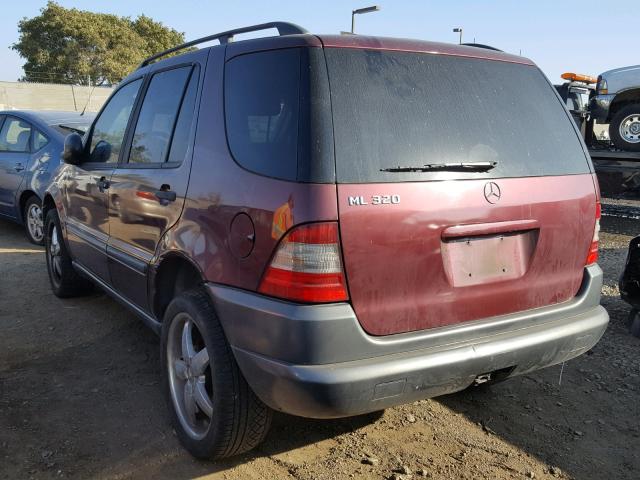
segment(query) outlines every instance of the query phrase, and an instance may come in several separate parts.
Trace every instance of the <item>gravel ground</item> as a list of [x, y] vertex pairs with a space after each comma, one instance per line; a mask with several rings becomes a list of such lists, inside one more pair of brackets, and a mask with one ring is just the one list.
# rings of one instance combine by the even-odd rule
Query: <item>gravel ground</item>
[[218, 463], [196, 461], [182, 450], [171, 428], [159, 383], [159, 349], [156, 337], [128, 312], [103, 294], [63, 301], [50, 294], [42, 250], [27, 243], [20, 228], [0, 220], [0, 478], [136, 478], [181, 479], [200, 477], [219, 479], [293, 478], [298, 479], [381, 478], [528, 478], [633, 479], [640, 478], [640, 340], [629, 335], [624, 323], [629, 309], [619, 298], [616, 282], [624, 262], [628, 240], [638, 232], [638, 219], [604, 216], [600, 260], [606, 276], [602, 302], [611, 315], [611, 324], [602, 341], [589, 353], [571, 362], [489, 387], [420, 402], [361, 417], [331, 421], [314, 421], [277, 414], [271, 433], [261, 447], [248, 454]]

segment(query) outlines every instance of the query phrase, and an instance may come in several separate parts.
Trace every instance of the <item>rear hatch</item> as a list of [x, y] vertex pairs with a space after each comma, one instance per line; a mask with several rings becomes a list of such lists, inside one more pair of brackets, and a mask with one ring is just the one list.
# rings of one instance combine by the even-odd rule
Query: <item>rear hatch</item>
[[[457, 324], [564, 302], [575, 296], [583, 278], [584, 267], [595, 227], [596, 195], [590, 164], [577, 132], [553, 88], [535, 66], [511, 62], [423, 53], [341, 48], [325, 48], [332, 101], [340, 233], [350, 297], [361, 326], [372, 335], [385, 335]], [[445, 164], [478, 164], [487, 168], [441, 167]]]

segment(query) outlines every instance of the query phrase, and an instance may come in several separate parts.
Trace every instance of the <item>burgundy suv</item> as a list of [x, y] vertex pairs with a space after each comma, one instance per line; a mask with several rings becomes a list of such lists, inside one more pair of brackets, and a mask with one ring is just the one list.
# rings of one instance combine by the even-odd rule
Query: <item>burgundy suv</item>
[[[294, 25], [278, 22], [213, 35], [150, 58], [119, 85], [84, 138], [71, 134], [65, 143], [64, 164], [45, 198], [47, 263], [53, 291], [60, 297], [76, 296], [95, 283], [136, 312], [162, 339], [162, 371], [177, 433], [186, 448], [197, 457], [219, 458], [251, 449], [265, 437], [273, 409], [306, 417], [325, 418], [357, 415], [532, 371], [576, 357], [595, 345], [608, 325], [608, 314], [599, 304], [602, 275], [597, 259], [600, 207], [596, 177], [580, 135], [551, 84], [530, 60], [493, 50], [409, 40], [355, 36], [315, 36]], [[233, 42], [233, 34], [267, 28], [278, 28], [278, 36]], [[221, 44], [159, 60], [162, 56], [213, 38]]]

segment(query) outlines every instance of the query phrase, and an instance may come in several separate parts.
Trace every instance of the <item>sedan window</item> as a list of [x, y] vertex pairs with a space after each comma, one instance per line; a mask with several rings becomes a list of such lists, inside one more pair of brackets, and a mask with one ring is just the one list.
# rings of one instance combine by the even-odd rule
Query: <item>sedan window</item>
[[45, 135], [38, 131], [36, 131], [34, 135], [33, 142], [33, 151], [37, 151], [41, 149], [46, 146], [49, 142], [49, 140]]
[[0, 151], [15, 152], [27, 152], [30, 150], [29, 145], [31, 134], [31, 126], [26, 122], [16, 118], [9, 117], [5, 122], [0, 133]]

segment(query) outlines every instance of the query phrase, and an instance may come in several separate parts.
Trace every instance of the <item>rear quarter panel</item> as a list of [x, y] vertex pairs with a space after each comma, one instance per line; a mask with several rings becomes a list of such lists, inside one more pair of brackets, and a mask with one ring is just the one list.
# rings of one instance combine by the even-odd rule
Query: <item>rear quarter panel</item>
[[[201, 99], [192, 163], [192, 169], [183, 213], [179, 221], [164, 237], [156, 255], [157, 259], [174, 252], [184, 255], [196, 263], [206, 280], [255, 291], [280, 237], [272, 237], [274, 211], [292, 199], [293, 224], [338, 219], [335, 184], [304, 184], [273, 179], [250, 172], [240, 167], [231, 156], [227, 145], [223, 104], [224, 47], [213, 47], [210, 51]], [[249, 216], [255, 230], [255, 240], [250, 254], [242, 258], [235, 254], [230, 243], [230, 229], [233, 219], [242, 212]]]

